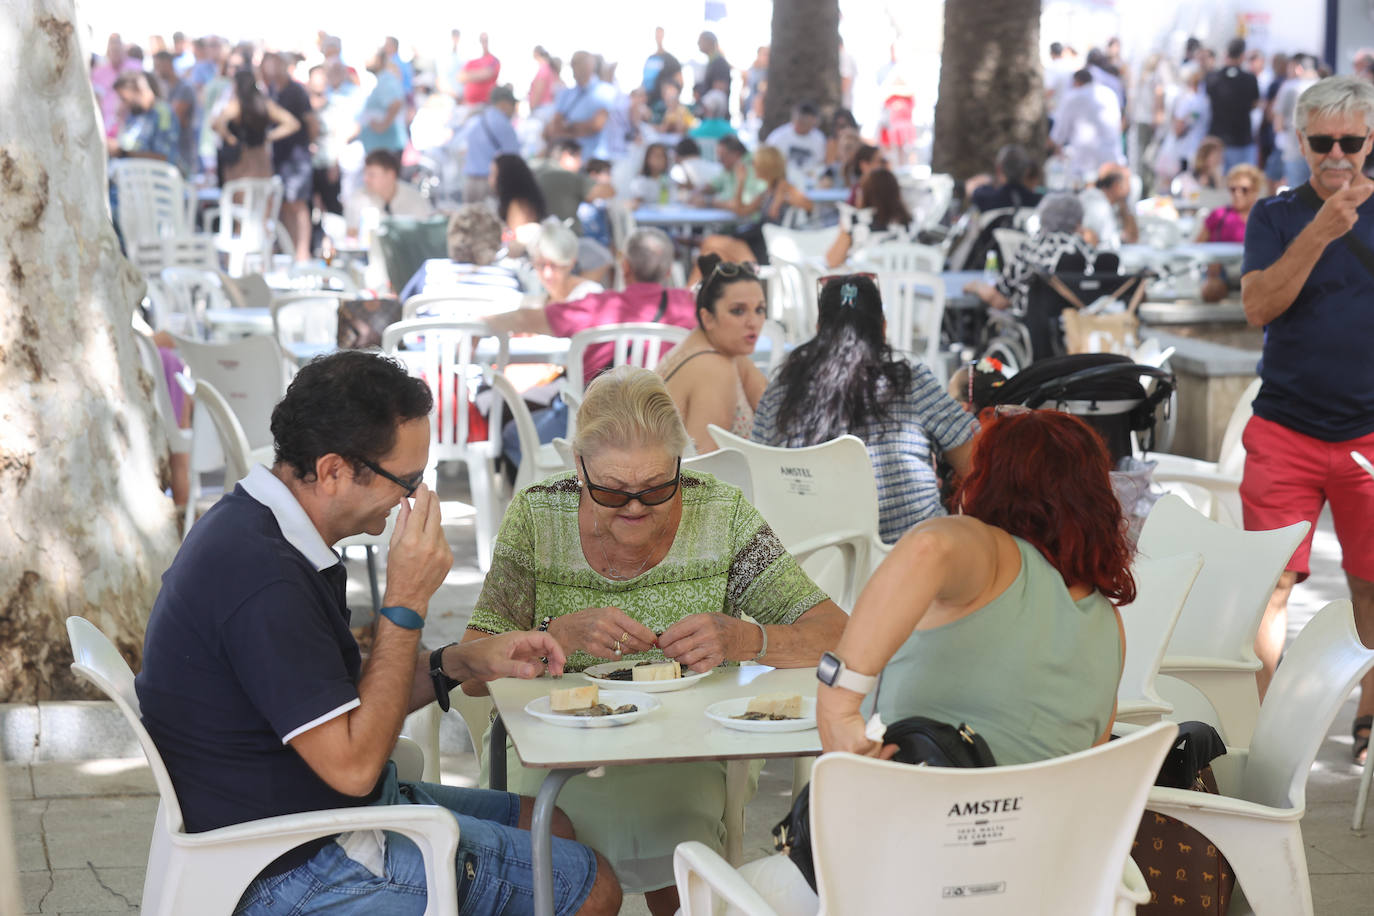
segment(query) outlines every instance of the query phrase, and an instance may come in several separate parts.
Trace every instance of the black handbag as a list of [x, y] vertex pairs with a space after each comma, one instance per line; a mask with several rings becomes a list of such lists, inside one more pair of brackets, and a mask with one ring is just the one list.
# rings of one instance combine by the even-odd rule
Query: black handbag
[[[913, 716], [894, 722], [884, 733], [883, 744], [895, 744], [899, 748], [892, 759], [897, 762], [921, 766], [958, 767], [988, 767], [997, 764], [984, 738], [963, 722], [958, 727], [925, 717]], [[798, 795], [790, 812], [772, 828], [775, 849], [788, 856], [814, 891], [816, 886], [809, 820], [809, 784]]]

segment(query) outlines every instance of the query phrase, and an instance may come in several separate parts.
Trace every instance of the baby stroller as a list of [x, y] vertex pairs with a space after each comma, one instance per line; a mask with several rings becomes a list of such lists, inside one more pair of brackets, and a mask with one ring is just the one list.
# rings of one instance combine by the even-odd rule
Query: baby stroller
[[[1122, 459], [1133, 457], [1132, 432], [1142, 437], [1142, 449], [1153, 450], [1158, 405], [1168, 402], [1175, 386], [1174, 376], [1168, 371], [1150, 366], [1137, 364], [1123, 355], [1102, 353], [1055, 356], [1040, 360], [1018, 373], [994, 391], [991, 398], [992, 404], [1017, 404], [1032, 408], [1052, 408], [1078, 416], [1096, 429], [1106, 442], [1114, 467], [1121, 465]], [[1152, 380], [1149, 392], [1141, 378]]]

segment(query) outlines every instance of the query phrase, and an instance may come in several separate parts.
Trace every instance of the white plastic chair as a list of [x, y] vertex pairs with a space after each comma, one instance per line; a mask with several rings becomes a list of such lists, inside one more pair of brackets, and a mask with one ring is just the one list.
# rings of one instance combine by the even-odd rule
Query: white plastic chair
[[[451, 812], [437, 806], [402, 805], [347, 808], [277, 816], [195, 833], [187, 833], [174, 785], [158, 750], [143, 724], [132, 671], [109, 639], [84, 617], [67, 617], [67, 629], [74, 657], [73, 671], [91, 681], [114, 701], [137, 737], [151, 769], [160, 797], [147, 864], [141, 910], [147, 916], [176, 916], [187, 913], [228, 915], [257, 874], [279, 856], [309, 840], [353, 830], [391, 830], [402, 834], [415, 843], [423, 854], [429, 893], [425, 913], [429, 916], [457, 916], [457, 885], [454, 867], [458, 838], [458, 822]], [[413, 759], [413, 751], [396, 754]]]
[[878, 280], [887, 322], [887, 341], [898, 353], [914, 355], [923, 361], [943, 385], [948, 379], [948, 371], [941, 343], [941, 336], [946, 294], [944, 282], [938, 273], [916, 272], [888, 272], [879, 270]]
[[780, 367], [787, 356], [787, 336], [785, 328], [780, 322], [770, 318], [764, 322], [760, 334], [760, 340], [766, 339], [768, 343], [768, 356], [767, 361], [761, 368], [765, 376], [771, 379]]
[[1183, 234], [1177, 221], [1155, 214], [1147, 213], [1136, 216], [1140, 243], [1162, 250], [1172, 249], [1184, 241]]
[[938, 275], [943, 270], [943, 256], [938, 248], [914, 242], [887, 242], [865, 248], [862, 252], [862, 260], [875, 266], [880, 273], [903, 273], [918, 272]]
[[117, 193], [119, 230], [127, 246], [140, 242], [188, 236], [193, 233], [195, 200], [179, 170], [169, 163], [151, 159], [129, 158], [115, 161], [111, 167], [111, 179]]
[[763, 224], [762, 233], [770, 263], [775, 259], [781, 259], [788, 262], [802, 264], [815, 260], [823, 259], [836, 236], [836, 230], [832, 228], [820, 229], [795, 229], [773, 224]]
[[[967, 914], [1126, 914], [1151, 897], [1128, 857], [1150, 787], [1177, 731], [1172, 723], [1159, 723], [1132, 735], [1086, 751], [1026, 765], [968, 769], [913, 766], [843, 753], [826, 754], [816, 763], [811, 793], [811, 833], [821, 916], [888, 913]], [[747, 881], [704, 844], [689, 842], [678, 845], [673, 863], [684, 916], [711, 916], [718, 897], [749, 916], [771, 916], [775, 911]], [[977, 813], [969, 808], [994, 803], [1009, 809]]]
[[1254, 672], [1261, 668], [1253, 646], [1267, 602], [1289, 558], [1310, 527], [1306, 520], [1274, 531], [1243, 531], [1206, 519], [1174, 495], [1166, 495], [1155, 504], [1141, 531], [1138, 547], [1141, 555], [1157, 558], [1195, 551], [1203, 556], [1204, 564], [1186, 600], [1160, 668], [1159, 692], [1178, 708], [1186, 701], [1169, 679], [1184, 680], [1203, 695], [1216, 713], [1216, 724], [1228, 746], [1248, 746], [1260, 705]]
[[584, 365], [585, 353], [588, 348], [600, 344], [610, 344], [613, 349], [612, 366], [633, 365], [653, 370], [671, 349], [687, 337], [690, 331], [678, 326], [648, 322], [609, 324], [578, 332], [571, 337], [567, 358], [564, 388], [580, 396], [584, 389]]
[[1203, 558], [1197, 552], [1156, 559], [1138, 557], [1132, 569], [1137, 588], [1136, 601], [1120, 608], [1126, 639], [1125, 661], [1118, 689], [1116, 721], [1146, 726], [1173, 712], [1173, 707], [1159, 696], [1155, 684], [1156, 676], [1185, 601], [1202, 566]]
[[760, 277], [765, 280], [770, 318], [785, 327], [787, 341], [799, 344], [815, 335], [818, 314], [817, 285], [822, 273], [810, 264], [770, 255], [770, 264], [760, 269]]
[[227, 272], [235, 278], [250, 270], [265, 271], [271, 267], [279, 214], [284, 194], [283, 182], [279, 176], [268, 179], [245, 178], [228, 181], [223, 186], [218, 211], [218, 229], [215, 236], [217, 249], [228, 258]]
[[360, 289], [357, 281], [349, 271], [341, 267], [327, 266], [305, 263], [293, 263], [287, 270], [287, 276], [294, 291], [302, 292], [319, 291], [332, 291], [352, 297], [358, 294]]
[[[792, 449], [769, 446], [743, 439], [711, 423], [708, 428], [719, 447], [739, 450], [748, 460], [754, 497], [752, 502], [787, 549], [842, 609], [851, 610], [871, 572], [889, 549], [878, 536], [879, 517], [876, 481], [866, 447], [860, 439], [849, 434], [815, 446]], [[837, 570], [834, 563], [838, 552], [840, 563]]]
[[1364, 647], [1356, 630], [1351, 602], [1344, 600], [1330, 603], [1312, 618], [1289, 646], [1265, 696], [1248, 750], [1232, 748], [1211, 764], [1221, 795], [1157, 787], [1151, 790], [1146, 808], [1182, 821], [1205, 835], [1229, 861], [1240, 888], [1257, 916], [1311, 916], [1313, 905], [1301, 829], [1307, 780], [1319, 747], [1341, 705], [1364, 673], [1374, 666], [1374, 652]]
[[194, 392], [198, 411], [204, 412], [209, 418], [215, 430], [224, 459], [224, 489], [227, 493], [233, 485], [247, 476], [252, 466], [253, 459], [246, 435], [227, 400], [209, 381], [202, 379], [196, 381]]
[[[430, 429], [431, 434], [426, 481], [434, 487], [439, 462], [458, 461], [466, 467], [474, 509], [478, 566], [484, 572], [490, 568], [492, 542], [499, 524], [498, 498], [492, 487], [490, 439], [469, 441], [469, 407], [483, 372], [473, 352], [482, 337], [497, 336], [500, 342], [496, 368], [503, 371], [508, 357], [508, 336], [494, 333], [483, 323], [437, 318], [424, 318], [398, 322], [385, 329], [382, 339], [382, 351], [401, 360], [412, 374], [426, 381], [434, 400]], [[418, 349], [398, 350], [403, 341]]]
[[254, 463], [271, 464], [273, 455], [270, 422], [272, 410], [284, 394], [288, 380], [286, 356], [274, 337], [257, 335], [222, 343], [212, 343], [174, 336], [178, 354], [197, 381], [208, 381], [221, 393], [240, 423], [246, 436]]
[[275, 336], [283, 351], [293, 356], [299, 362], [336, 348], [338, 339], [338, 312], [342, 294], [322, 290], [313, 292], [290, 293], [275, 298], [271, 307], [271, 312]]
[[491, 315], [513, 311], [521, 307], [524, 294], [518, 290], [499, 286], [484, 286], [473, 284], [448, 292], [413, 295], [403, 303], [402, 319], [407, 320], [418, 317], [438, 317], [472, 321]]
[[217, 269], [177, 265], [162, 268], [156, 278], [148, 276], [148, 294], [152, 307], [154, 328], [197, 339], [205, 337], [205, 324], [202, 316], [206, 308], [230, 308], [231, 302], [223, 287]]
[[1238, 491], [1246, 456], [1242, 440], [1244, 430], [1253, 414], [1253, 403], [1262, 383], [1257, 377], [1243, 392], [1229, 419], [1224, 432], [1217, 461], [1212, 462], [1164, 453], [1151, 453], [1146, 457], [1157, 464], [1152, 473], [1153, 479], [1167, 490], [1178, 494], [1211, 519], [1242, 528], [1242, 514]]
[[157, 346], [150, 337], [135, 330], [133, 335], [140, 359], [140, 366], [150, 377], [153, 387], [153, 399], [170, 451], [176, 454], [185, 454], [191, 449], [191, 429], [180, 427], [171, 401], [170, 390]]
[[219, 269], [218, 254], [214, 244], [214, 237], [208, 234], [192, 234], [126, 242], [126, 250], [130, 261], [147, 276], [154, 275], [163, 268], [177, 266], [194, 267], [211, 270]]
[[616, 289], [624, 289], [629, 279], [625, 275], [622, 262], [629, 237], [636, 231], [637, 227], [633, 209], [627, 201], [614, 199], [607, 202], [605, 209], [610, 236], [611, 248], [614, 258], [614, 285]]
[[1001, 254], [1001, 263], [1005, 264], [1015, 257], [1029, 237], [1027, 233], [1018, 229], [1005, 228], [993, 229], [992, 235]]

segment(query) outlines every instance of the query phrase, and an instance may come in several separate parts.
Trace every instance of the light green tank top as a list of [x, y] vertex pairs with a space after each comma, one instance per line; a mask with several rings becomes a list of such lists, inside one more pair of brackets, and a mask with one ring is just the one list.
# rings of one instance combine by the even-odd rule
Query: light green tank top
[[876, 702], [884, 724], [917, 714], [955, 725], [964, 722], [983, 735], [1000, 766], [1031, 762], [1088, 749], [1109, 724], [1121, 672], [1121, 642], [1116, 617], [1108, 600], [1096, 591], [1075, 603], [1058, 571], [1030, 543], [1014, 537], [1021, 556], [1021, 569], [1013, 583], [989, 603], [960, 620], [932, 629], [914, 631], [884, 668]]

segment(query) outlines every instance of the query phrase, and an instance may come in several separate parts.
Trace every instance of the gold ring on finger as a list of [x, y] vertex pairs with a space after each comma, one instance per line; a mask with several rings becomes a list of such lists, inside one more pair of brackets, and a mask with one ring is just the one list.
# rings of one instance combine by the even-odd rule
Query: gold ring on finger
[[630, 637], [628, 632], [623, 632], [620, 638], [620, 642], [628, 642]]

